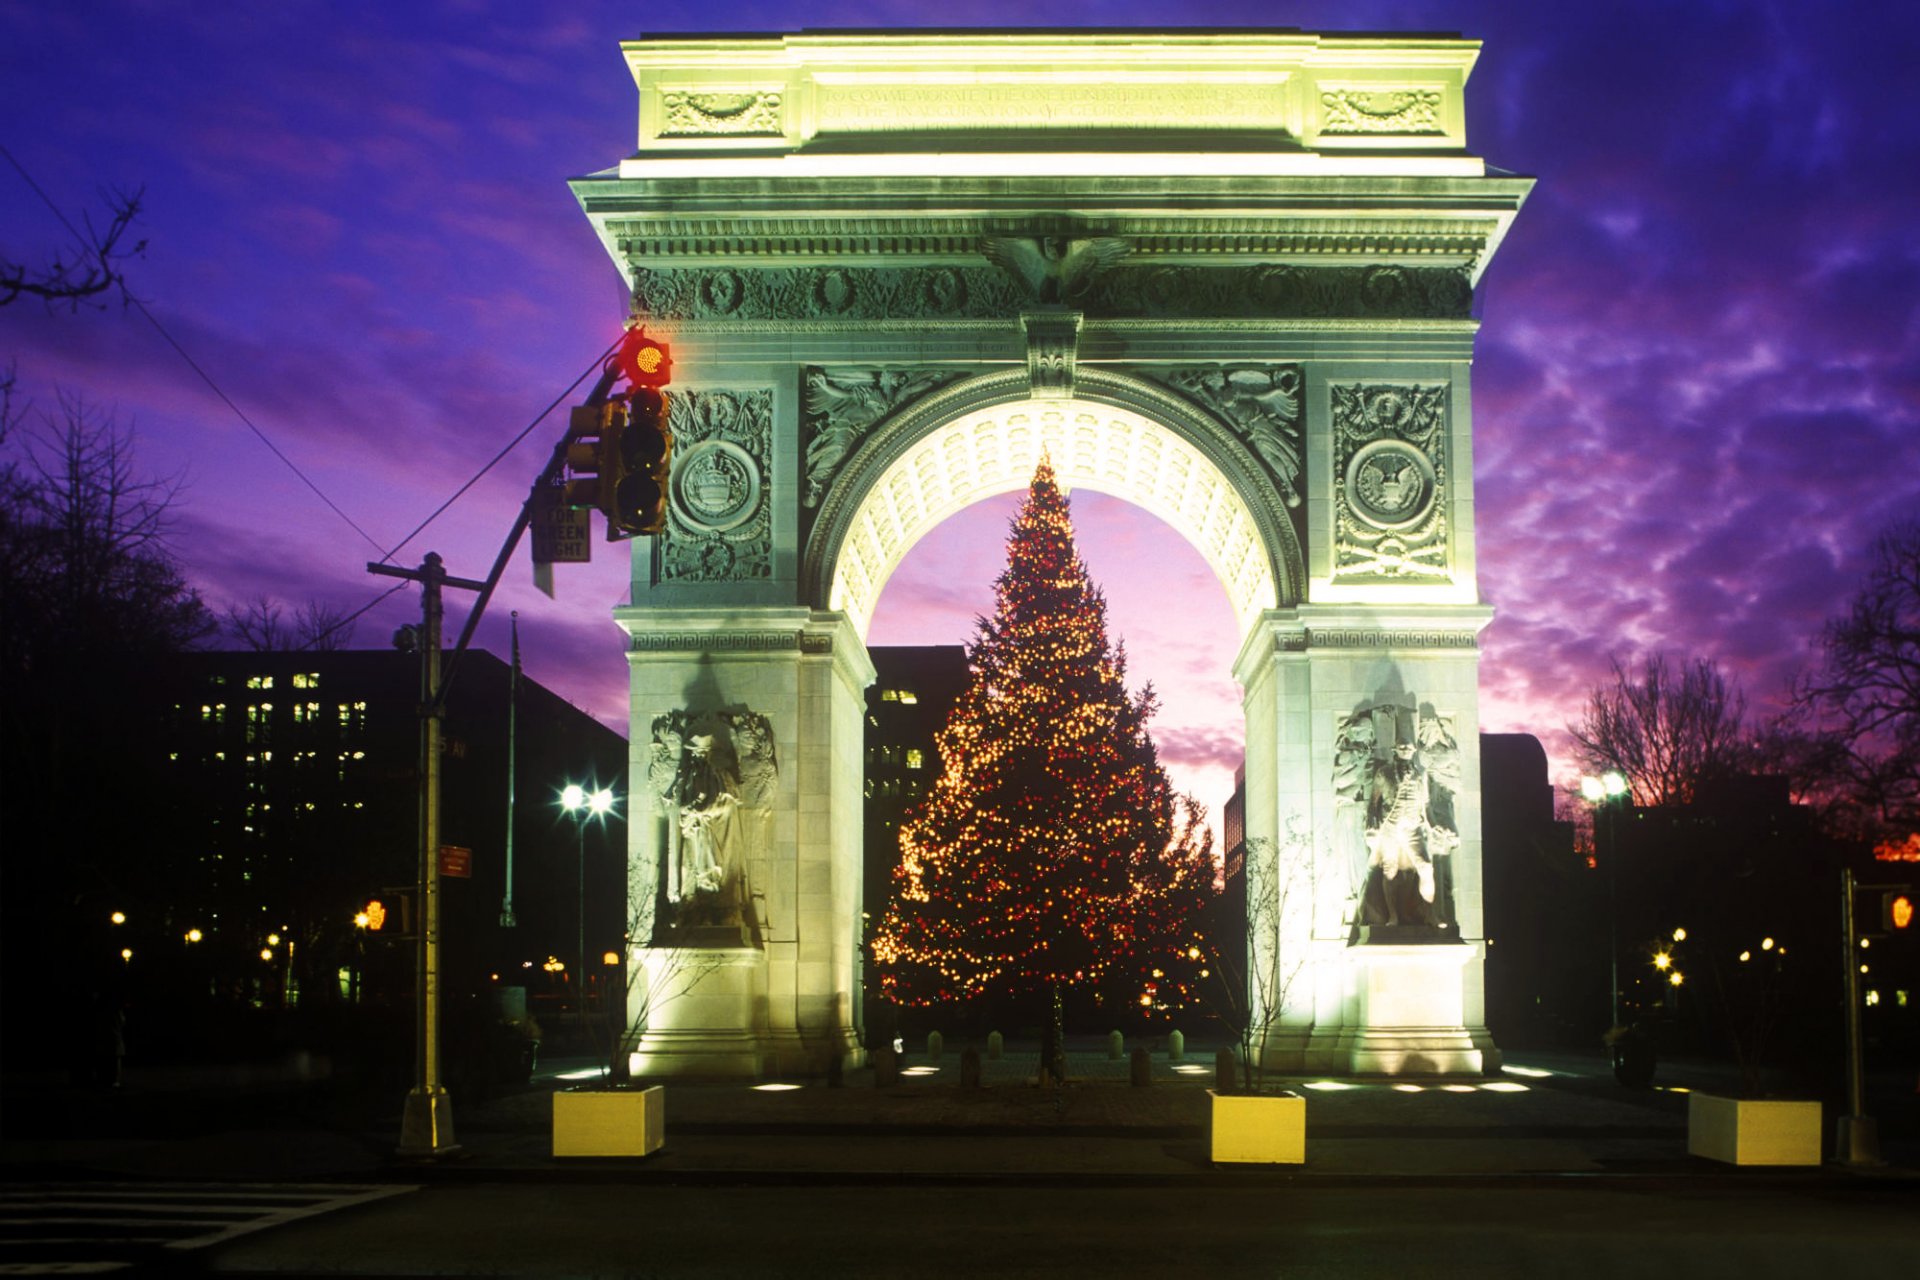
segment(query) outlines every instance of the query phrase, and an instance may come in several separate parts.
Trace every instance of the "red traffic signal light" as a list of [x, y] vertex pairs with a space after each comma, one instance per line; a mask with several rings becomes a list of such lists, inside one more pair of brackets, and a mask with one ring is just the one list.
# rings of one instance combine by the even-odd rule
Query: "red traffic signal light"
[[627, 333], [614, 357], [615, 366], [634, 388], [658, 388], [671, 382], [671, 350], [664, 344], [646, 337], [643, 329], [635, 328]]
[[1885, 932], [1892, 934], [1911, 932], [1915, 909], [1910, 891], [1896, 890], [1882, 894], [1882, 927]]

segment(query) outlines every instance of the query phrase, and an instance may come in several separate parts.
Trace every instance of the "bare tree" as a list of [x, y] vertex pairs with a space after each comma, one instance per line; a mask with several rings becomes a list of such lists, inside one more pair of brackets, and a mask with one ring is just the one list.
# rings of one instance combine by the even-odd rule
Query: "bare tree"
[[180, 478], [146, 478], [135, 468], [135, 431], [77, 396], [61, 394], [55, 411], [43, 413], [7, 478], [0, 517], [0, 642], [9, 679], [28, 676], [47, 663], [71, 663], [102, 652], [131, 653], [192, 648], [214, 631], [214, 619], [173, 558], [167, 545], [171, 512], [182, 488]]
[[1568, 726], [1587, 768], [1618, 771], [1628, 779], [1636, 802], [1648, 806], [1691, 802], [1702, 782], [1737, 771], [1748, 761], [1744, 733], [1746, 700], [1738, 685], [1707, 658], [1675, 663], [1663, 652], [1643, 657], [1636, 672], [1616, 656], [1611, 661], [1613, 683], [1591, 689], [1584, 718], [1579, 726]]
[[1300, 819], [1294, 817], [1279, 843], [1259, 836], [1247, 840], [1243, 873], [1246, 901], [1244, 933], [1234, 940], [1245, 945], [1229, 948], [1209, 939], [1211, 968], [1215, 977], [1216, 1012], [1236, 1036], [1244, 1091], [1256, 1092], [1265, 1073], [1260, 1058], [1267, 1036], [1279, 1020], [1308, 958], [1304, 948], [1286, 948], [1287, 931], [1299, 932], [1300, 914], [1311, 910], [1315, 873], [1311, 838]]
[[243, 648], [263, 652], [290, 651], [332, 652], [349, 647], [356, 625], [342, 609], [311, 598], [299, 605], [289, 618], [282, 603], [268, 596], [262, 595], [227, 610], [226, 627]]
[[0, 307], [24, 298], [36, 298], [50, 307], [65, 305], [72, 310], [113, 290], [125, 291], [124, 265], [143, 254], [147, 243], [144, 239], [128, 244], [128, 235], [139, 217], [144, 189], [117, 191], [104, 196], [107, 208], [104, 226], [97, 225], [91, 214], [83, 214], [80, 227], [75, 229], [76, 244], [64, 256], [57, 254], [37, 267], [0, 255]]
[[1873, 568], [1844, 615], [1827, 623], [1820, 638], [1824, 658], [1818, 670], [1797, 682], [1796, 706], [1822, 724], [1814, 738], [1851, 800], [1884, 823], [1909, 825], [1920, 819], [1920, 520], [1892, 526], [1875, 541]]

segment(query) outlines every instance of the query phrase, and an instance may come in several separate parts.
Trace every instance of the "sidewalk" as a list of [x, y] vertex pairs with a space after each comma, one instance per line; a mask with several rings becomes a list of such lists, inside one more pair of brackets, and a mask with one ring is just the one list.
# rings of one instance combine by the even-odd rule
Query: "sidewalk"
[[200, 1125], [141, 1137], [0, 1139], [0, 1177], [100, 1175], [189, 1179], [325, 1179], [481, 1182], [569, 1179], [672, 1183], [973, 1181], [990, 1180], [1072, 1184], [1271, 1180], [1323, 1183], [1485, 1180], [1652, 1181], [1738, 1178], [1828, 1185], [1861, 1178], [1920, 1187], [1913, 1169], [1736, 1169], [1687, 1156], [1684, 1090], [1626, 1091], [1613, 1083], [1598, 1058], [1510, 1062], [1502, 1077], [1445, 1080], [1311, 1079], [1286, 1081], [1308, 1097], [1307, 1160], [1304, 1166], [1214, 1168], [1206, 1151], [1211, 1050], [1175, 1062], [1156, 1054], [1151, 1088], [1129, 1087], [1129, 1062], [1074, 1044], [1067, 1088], [1034, 1088], [1037, 1054], [1029, 1046], [983, 1064], [983, 1088], [962, 1089], [957, 1051], [936, 1063], [908, 1054], [899, 1085], [878, 1090], [870, 1070], [851, 1072], [840, 1089], [815, 1081], [669, 1084], [666, 1095], [667, 1146], [647, 1160], [555, 1160], [550, 1153], [551, 1092], [599, 1074], [586, 1062], [548, 1064], [529, 1091], [485, 1102], [453, 1101], [457, 1151], [429, 1163], [394, 1160], [398, 1114], [343, 1129], [309, 1114], [263, 1127], [258, 1108], [222, 1126], [218, 1104]]

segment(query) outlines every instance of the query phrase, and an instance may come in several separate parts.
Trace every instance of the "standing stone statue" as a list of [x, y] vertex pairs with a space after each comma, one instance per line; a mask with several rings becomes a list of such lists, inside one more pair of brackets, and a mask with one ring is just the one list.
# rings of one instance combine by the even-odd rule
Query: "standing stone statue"
[[750, 712], [691, 713], [676, 710], [653, 720], [648, 780], [658, 810], [668, 818], [668, 838], [661, 878], [667, 901], [680, 909], [674, 915], [683, 922], [736, 926], [744, 921], [749, 894], [749, 860], [769, 853], [772, 802], [779, 782], [772, 727], [766, 716]]
[[1461, 784], [1461, 761], [1450, 720], [1423, 709], [1418, 713], [1391, 704], [1362, 710], [1342, 721], [1336, 741], [1335, 790], [1342, 805], [1360, 809], [1367, 862], [1356, 924], [1397, 929], [1404, 926], [1453, 927], [1452, 858], [1460, 843], [1452, 801]]

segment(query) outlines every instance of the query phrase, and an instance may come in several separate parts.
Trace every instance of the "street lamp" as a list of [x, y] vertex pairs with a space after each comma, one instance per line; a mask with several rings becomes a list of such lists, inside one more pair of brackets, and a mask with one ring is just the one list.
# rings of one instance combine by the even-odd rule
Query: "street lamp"
[[[1630, 785], [1622, 773], [1610, 770], [1599, 776], [1583, 776], [1580, 783], [1582, 797], [1600, 814], [1605, 815], [1609, 895], [1610, 959], [1610, 1027], [1620, 1027], [1620, 993], [1618, 975], [1617, 843], [1613, 826], [1613, 810], [1630, 793]], [[1598, 821], [1596, 827], [1596, 850], [1599, 843]]]
[[569, 784], [562, 789], [559, 803], [562, 808], [574, 817], [576, 823], [578, 888], [576, 971], [580, 1021], [584, 1026], [586, 1014], [586, 980], [587, 968], [584, 935], [584, 833], [589, 817], [602, 819], [613, 809], [614, 797], [610, 790], [601, 788], [590, 791], [577, 784]]

